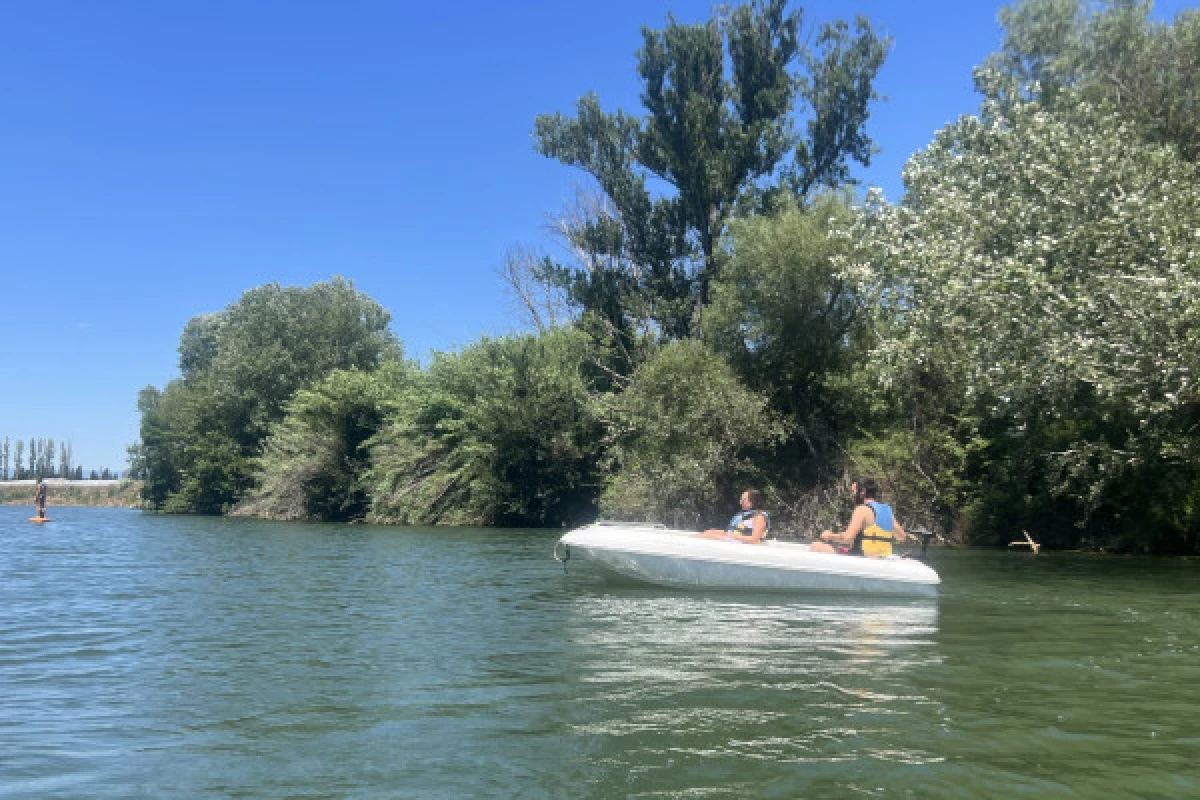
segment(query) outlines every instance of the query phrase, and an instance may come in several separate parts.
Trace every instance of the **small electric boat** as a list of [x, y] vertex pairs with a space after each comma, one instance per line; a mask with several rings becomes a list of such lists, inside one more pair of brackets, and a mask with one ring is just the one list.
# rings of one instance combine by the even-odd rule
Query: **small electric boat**
[[554, 557], [561, 562], [584, 561], [626, 578], [674, 588], [728, 590], [842, 592], [935, 597], [940, 578], [932, 568], [919, 560], [903, 557], [869, 558], [810, 551], [808, 544], [768, 540], [762, 544], [697, 538], [694, 532], [669, 529], [664, 526], [600, 522], [568, 532], [555, 544]]

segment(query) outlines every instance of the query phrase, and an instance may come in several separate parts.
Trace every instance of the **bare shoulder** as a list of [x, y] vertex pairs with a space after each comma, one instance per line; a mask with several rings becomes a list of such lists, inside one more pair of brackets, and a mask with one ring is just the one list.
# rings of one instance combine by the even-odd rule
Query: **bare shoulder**
[[853, 512], [846, 532], [855, 534], [869, 526], [873, 521], [873, 513], [869, 507], [865, 505], [860, 505], [855, 508]]

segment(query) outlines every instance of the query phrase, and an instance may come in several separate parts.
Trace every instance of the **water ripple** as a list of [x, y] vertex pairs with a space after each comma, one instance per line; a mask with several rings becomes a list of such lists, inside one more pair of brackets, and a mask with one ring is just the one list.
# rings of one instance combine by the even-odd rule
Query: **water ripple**
[[565, 574], [549, 557], [549, 532], [395, 529], [166, 517], [106, 509], [60, 509], [44, 528], [23, 523], [28, 509], [0, 510], [0, 798], [768, 797], [1190, 796], [1200, 793], [1194, 720], [1200, 715], [1197, 563], [978, 553], [939, 554], [944, 589], [938, 601], [692, 594], [609, 584], [587, 574]]

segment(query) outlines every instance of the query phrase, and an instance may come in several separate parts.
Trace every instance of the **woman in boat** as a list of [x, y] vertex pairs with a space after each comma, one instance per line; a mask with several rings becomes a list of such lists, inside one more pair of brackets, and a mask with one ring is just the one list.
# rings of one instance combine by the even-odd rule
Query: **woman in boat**
[[811, 552], [841, 553], [871, 557], [884, 557], [892, 555], [894, 542], [906, 541], [906, 532], [896, 520], [891, 506], [881, 502], [882, 493], [874, 480], [869, 478], [855, 481], [851, 486], [856, 506], [846, 530], [838, 533], [828, 530], [823, 531], [820, 536], [821, 541], [810, 545]]
[[696, 535], [701, 538], [716, 539], [752, 544], [761, 544], [769, 530], [769, 513], [761, 509], [765, 502], [763, 494], [756, 489], [747, 489], [742, 494], [740, 500], [741, 511], [734, 515], [725, 529], [710, 529]]

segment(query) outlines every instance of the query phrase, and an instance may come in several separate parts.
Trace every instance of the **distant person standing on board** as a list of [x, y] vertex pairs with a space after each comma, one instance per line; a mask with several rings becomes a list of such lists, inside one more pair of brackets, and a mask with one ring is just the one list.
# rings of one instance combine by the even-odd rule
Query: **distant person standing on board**
[[34, 500], [37, 511], [37, 517], [42, 518], [46, 518], [46, 487], [41, 477], [37, 477], [35, 487], [35, 495]]
[[[828, 530], [821, 532], [820, 541], [810, 545], [811, 552], [840, 553], [871, 557], [884, 557], [892, 555], [894, 542], [907, 540], [906, 533], [895, 519], [891, 506], [881, 502], [882, 493], [873, 479], [860, 479], [850, 485], [856, 506], [846, 530], [838, 533]], [[837, 550], [833, 545], [842, 545]]]

